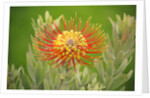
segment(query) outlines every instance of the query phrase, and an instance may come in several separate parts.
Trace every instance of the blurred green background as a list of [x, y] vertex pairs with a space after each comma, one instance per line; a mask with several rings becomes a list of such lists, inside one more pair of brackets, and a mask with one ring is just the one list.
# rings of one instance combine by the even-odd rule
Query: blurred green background
[[[114, 20], [116, 20], [115, 18], [116, 14], [121, 15], [119, 16], [123, 17], [123, 13], [125, 13], [135, 17], [136, 19], [136, 6], [134, 5], [123, 5], [119, 6], [58, 6], [30, 7], [11, 7], [10, 10], [10, 20], [9, 39], [9, 55], [8, 62], [9, 66], [14, 63], [17, 69], [21, 64], [26, 70], [26, 54], [28, 50], [28, 44], [31, 44], [31, 35], [35, 34], [31, 24], [31, 18], [35, 19], [36, 20], [37, 19], [39, 14], [43, 16], [41, 17], [45, 17], [45, 11], [49, 11], [53, 18], [54, 19], [58, 18], [59, 16], [63, 14], [67, 20], [68, 19], [71, 17], [69, 16], [74, 17], [76, 11], [79, 18], [80, 16], [83, 24], [87, 19], [88, 17], [92, 16], [91, 24], [92, 23], [98, 23], [102, 24], [102, 28], [101, 29], [105, 31], [107, 33], [111, 34], [112, 28], [111, 24], [108, 19], [108, 17], [110, 17]], [[134, 90], [134, 74], [131, 79], [126, 83], [126, 90]], [[133, 61], [126, 71], [128, 72], [129, 69], [134, 68], [134, 61]]]

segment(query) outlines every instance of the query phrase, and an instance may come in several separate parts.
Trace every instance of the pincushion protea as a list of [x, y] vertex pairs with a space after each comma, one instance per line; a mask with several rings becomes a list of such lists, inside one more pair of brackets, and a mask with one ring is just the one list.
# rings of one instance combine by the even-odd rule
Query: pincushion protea
[[[36, 51], [35, 53], [39, 60], [48, 61], [54, 59], [53, 61], [53, 65], [57, 64], [55, 65], [58, 67], [65, 65], [69, 66], [73, 65], [75, 70], [76, 70], [75, 65], [76, 67], [76, 62], [83, 65], [87, 65], [91, 66], [90, 62], [91, 62], [96, 58], [100, 58], [102, 53], [105, 51], [106, 45], [106, 38], [105, 33], [101, 30], [100, 29], [101, 25], [95, 24], [97, 25], [91, 24], [90, 23], [90, 19], [91, 19], [90, 17], [81, 29], [82, 24], [81, 17], [78, 22], [77, 19], [77, 14], [75, 14], [75, 18], [72, 18], [72, 16], [68, 22], [67, 22], [63, 16], [62, 23], [61, 25], [61, 21], [58, 25], [54, 20], [54, 23], [52, 24], [48, 24], [48, 23], [43, 25], [39, 28], [38, 32], [34, 33], [37, 35], [34, 37], [33, 38], [33, 44], [34, 48]], [[97, 54], [95, 55], [90, 55], [92, 54]]]

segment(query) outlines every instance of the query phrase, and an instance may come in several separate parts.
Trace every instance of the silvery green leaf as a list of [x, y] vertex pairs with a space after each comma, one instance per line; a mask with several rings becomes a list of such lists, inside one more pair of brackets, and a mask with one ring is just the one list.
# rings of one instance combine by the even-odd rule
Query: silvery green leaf
[[38, 17], [37, 22], [38, 27], [40, 27], [42, 25], [40, 19]]
[[58, 73], [55, 78], [55, 85], [56, 89], [59, 89], [61, 85], [62, 79], [61, 81], [60, 77]]
[[80, 74], [82, 73], [79, 73], [79, 69], [77, 73], [76, 72], [76, 77], [78, 81], [78, 84], [81, 85], [82, 83], [80, 77], [81, 79]]
[[82, 81], [82, 85], [86, 85], [89, 81], [89, 77], [88, 70], [87, 68], [84, 68], [83, 72]]
[[113, 20], [111, 19], [113, 18], [108, 17], [109, 20], [112, 25], [112, 28], [114, 24], [115, 24]]
[[15, 70], [15, 65], [13, 63], [11, 66], [11, 72], [14, 72]]
[[126, 20], [126, 18], [127, 16], [125, 12], [123, 15], [123, 22], [127, 21]]
[[42, 77], [45, 77], [49, 75], [50, 69], [49, 67], [51, 66], [46, 65], [48, 66], [44, 66], [43, 64], [43, 72], [41, 73], [43, 73]]
[[45, 19], [46, 23], [47, 23], [51, 24], [52, 22], [52, 16], [50, 15], [48, 11], [46, 11], [45, 15]]
[[[63, 15], [60, 16], [54, 21], [58, 27], [59, 23], [60, 25], [60, 21], [63, 17]], [[55, 29], [54, 23], [53, 25], [52, 23], [52, 27]]]
[[108, 90], [109, 90], [111, 85], [113, 82], [113, 78], [109, 76], [107, 76], [104, 82], [105, 86], [105, 89]]
[[128, 79], [126, 80], [129, 80], [133, 74], [133, 70], [131, 70], [127, 73], [127, 77]]
[[122, 40], [117, 40], [116, 43], [116, 47], [114, 47], [115, 53], [116, 53], [121, 49], [122, 45]]
[[[107, 64], [108, 54], [110, 53], [104, 53], [102, 54], [103, 56], [103, 60], [105, 64]], [[94, 65], [97, 67], [99, 63], [95, 62], [96, 61], [98, 60], [96, 59], [94, 59]], [[109, 57], [110, 57], [110, 56], [109, 55]]]
[[16, 83], [11, 83], [13, 84], [10, 84], [9, 88], [14, 89], [18, 88], [16, 87]]
[[96, 62], [97, 60], [95, 58], [94, 63], [94, 64], [98, 73], [99, 78], [101, 81], [102, 83], [104, 80], [104, 68], [102, 62], [98, 62], [100, 63]]
[[61, 90], [70, 90], [70, 85], [62, 85], [60, 89]]
[[11, 69], [11, 71], [9, 71], [11, 76], [11, 79], [14, 80], [19, 76], [21, 71], [23, 71], [22, 65], [21, 67], [19, 67], [18, 71], [16, 68], [15, 70], [15, 65], [14, 64], [10, 65], [12, 66]]
[[37, 62], [36, 64], [35, 71], [35, 79], [37, 84], [39, 84], [42, 78], [41, 73], [43, 72], [41, 71], [42, 67], [41, 69], [42, 65], [41, 62]]
[[66, 74], [67, 79], [68, 78], [72, 78], [75, 73], [76, 75], [75, 71], [71, 70], [69, 70]]
[[90, 82], [95, 78], [97, 78], [97, 74], [95, 73], [91, 73], [87, 74], [89, 75], [89, 82]]
[[31, 45], [29, 43], [28, 48], [29, 46], [29, 52], [32, 57], [32, 60], [34, 64], [36, 61], [32, 51]]
[[75, 79], [75, 77], [70, 78], [72, 77], [69, 78], [64, 80], [64, 84], [68, 84], [73, 82]]
[[20, 67], [18, 69], [18, 75], [22, 72], [24, 72], [24, 69], [21, 64]]
[[28, 72], [30, 76], [34, 83], [35, 81], [35, 76], [34, 69], [34, 65], [32, 61], [32, 57], [30, 53], [28, 51], [27, 55], [26, 59], [27, 57], [27, 66]]
[[82, 79], [83, 77], [83, 79], [86, 78], [87, 74], [88, 74], [88, 70], [86, 66], [83, 71]]
[[51, 89], [55, 89], [55, 81], [53, 80], [54, 78], [50, 73], [49, 79], [48, 77], [49, 84], [51, 88]]
[[35, 32], [37, 32], [37, 28], [38, 28], [34, 19], [32, 17], [32, 26]]
[[118, 75], [124, 71], [128, 65], [128, 61], [127, 58], [124, 58], [121, 64], [117, 70], [115, 72], [115, 76]]
[[116, 47], [116, 43], [118, 39], [118, 35], [117, 34], [118, 30], [115, 30], [118, 28], [116, 24], [113, 25], [112, 34], [112, 41], [114, 46]]
[[116, 38], [119, 39], [118, 37], [120, 36], [118, 36], [119, 32], [119, 24], [116, 23], [115, 27], [115, 31], [117, 32], [114, 33], [118, 33], [117, 34]]
[[133, 36], [130, 35], [126, 41], [125, 42], [122, 48], [124, 51], [128, 50], [133, 47], [133, 46], [135, 42], [133, 40]]
[[22, 73], [21, 74], [20, 76], [22, 84], [25, 90], [26, 89], [31, 89], [32, 88], [32, 84], [29, 78], [26, 74]]
[[76, 78], [75, 81], [74, 80], [71, 84], [71, 88], [74, 90], [78, 90], [79, 89], [81, 85], [80, 85], [78, 80]]
[[118, 75], [117, 77], [115, 77], [113, 82], [110, 87], [111, 90], [115, 90], [116, 89], [122, 85], [127, 81], [128, 77], [124, 74], [122, 74]]
[[66, 75], [65, 77], [65, 73], [61, 73], [60, 75], [60, 79], [65, 79]]
[[106, 65], [106, 69], [107, 75], [112, 76], [113, 76], [114, 72], [114, 64], [112, 60], [108, 60], [108, 63]]
[[95, 77], [91, 82], [92, 87], [95, 85], [97, 81], [97, 77]]
[[92, 90], [91, 87], [91, 85], [89, 83], [87, 87], [88, 90]]
[[107, 88], [105, 86], [104, 84], [100, 84], [99, 89], [99, 90], [103, 90]]
[[43, 24], [43, 19], [41, 15], [39, 15], [40, 23], [42, 26]]
[[114, 53], [115, 53], [113, 48], [112, 43], [110, 39], [108, 34], [107, 33], [108, 44], [108, 48], [112, 56], [113, 59], [114, 57]]
[[122, 91], [126, 90], [125, 89], [125, 86], [124, 86], [119, 89]]
[[44, 79], [43, 83], [44, 81], [44, 89], [50, 89], [49, 84], [49, 83], [48, 79]]
[[94, 90], [98, 90], [99, 88], [99, 83], [96, 83], [93, 89]]
[[116, 19], [118, 23], [121, 22], [121, 17], [118, 15], [116, 15]]
[[85, 88], [83, 87], [81, 87], [80, 90], [85, 90]]
[[130, 64], [133, 58], [132, 55], [130, 58], [129, 56], [128, 64]]
[[127, 24], [128, 25], [130, 20], [130, 16], [128, 15], [127, 14], [125, 24]]
[[121, 50], [119, 51], [118, 52], [115, 59], [115, 68], [118, 68], [120, 64], [123, 59], [124, 55], [124, 51]]
[[125, 57], [128, 58], [132, 56], [135, 51], [134, 47], [133, 49], [131, 49], [126, 53]]

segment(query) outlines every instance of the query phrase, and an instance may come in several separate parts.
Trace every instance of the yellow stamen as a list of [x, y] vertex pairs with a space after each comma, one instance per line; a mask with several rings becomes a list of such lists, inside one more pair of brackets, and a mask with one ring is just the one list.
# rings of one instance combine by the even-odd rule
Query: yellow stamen
[[61, 47], [55, 47], [53, 48], [57, 50], [57, 51], [61, 50], [59, 51], [64, 51], [63, 53], [59, 55], [59, 57], [61, 56], [68, 55], [68, 59], [70, 59], [73, 55], [73, 57], [77, 57], [79, 59], [81, 54], [84, 55], [85, 55], [85, 52], [80, 50], [80, 48], [77, 48], [76, 44], [77, 45], [79, 46], [77, 47], [85, 47], [87, 44], [86, 40], [81, 33], [81, 32], [76, 31], [72, 30], [68, 31], [63, 31], [63, 33], [58, 35], [55, 41], [54, 40], [54, 45], [58, 46], [57, 45]]

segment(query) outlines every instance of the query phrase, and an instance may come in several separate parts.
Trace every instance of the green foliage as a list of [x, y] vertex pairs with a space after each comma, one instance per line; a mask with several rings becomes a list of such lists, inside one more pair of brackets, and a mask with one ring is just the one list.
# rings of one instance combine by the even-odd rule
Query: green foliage
[[[26, 64], [27, 70], [27, 72], [23, 71], [25, 70], [20, 66], [17, 70], [13, 64], [8, 70], [7, 88], [10, 89], [37, 89], [58, 90], [125, 90], [125, 84], [130, 78], [133, 74], [133, 70], [131, 70], [127, 73], [124, 72], [125, 70], [130, 64], [133, 59], [133, 54], [135, 51], [134, 47], [135, 43], [135, 18], [125, 14], [124, 15], [123, 21], [117, 14], [116, 19], [117, 17], [117, 22], [112, 21], [112, 20], [113, 19], [109, 18], [112, 25], [112, 37], [108, 35], [108, 50], [103, 55], [103, 59], [101, 62], [97, 62], [100, 60], [95, 59], [94, 62], [94, 67], [96, 70], [96, 72], [92, 71], [89, 67], [84, 66], [86, 67], [81, 68], [81, 65], [76, 65], [77, 67], [77, 71], [76, 73], [72, 67], [68, 68], [65, 66], [63, 66], [59, 68], [55, 68], [50, 65], [51, 61], [47, 62], [37, 60], [34, 55], [33, 55], [31, 46], [29, 44], [29, 50], [26, 55], [27, 65]], [[41, 16], [37, 19], [37, 24], [33, 19], [32, 25], [35, 31], [36, 32], [40, 26], [48, 22], [48, 23], [52, 23], [52, 18], [48, 12], [46, 12], [45, 17], [45, 23]], [[62, 16], [60, 16], [57, 20], [56, 18], [57, 23], [58, 23]]]
[[21, 89], [22, 87], [21, 80], [20, 76], [21, 78], [20, 74], [21, 75], [23, 71], [23, 69], [21, 66], [20, 68], [16, 70], [14, 65], [11, 65], [11, 68], [8, 68], [8, 72], [7, 83], [7, 88], [10, 89], [8, 88], [15, 89]]
[[[49, 13], [48, 11], [45, 12], [45, 19], [42, 18], [42, 16], [40, 14], [37, 20], [37, 24], [36, 21], [34, 19], [32, 19], [32, 26], [35, 32], [38, 32], [39, 28], [45, 24], [49, 23], [49, 24], [53, 24], [53, 22], [54, 21], [52, 17]], [[59, 16], [55, 21], [57, 26], [59, 22], [63, 16], [63, 15]], [[55, 28], [54, 25], [52, 25], [54, 29]], [[45, 20], [45, 21], [44, 21]]]
[[105, 85], [105, 90], [122, 90], [123, 87], [124, 89], [124, 84], [131, 78], [133, 71], [134, 70], [129, 70], [128, 74], [124, 72], [125, 70], [130, 64], [132, 60], [133, 56], [133, 54], [135, 51], [134, 44], [135, 46], [135, 21], [134, 17], [124, 14], [123, 20], [121, 20], [120, 16], [117, 15], [116, 18], [117, 18], [117, 22], [112, 21], [112, 20], [113, 19], [109, 18], [112, 25], [112, 40], [108, 35], [108, 48], [107, 52], [103, 54], [103, 62], [101, 63], [96, 63], [94, 64], [97, 70], [98, 75], [98, 79], [99, 77], [101, 83]]

